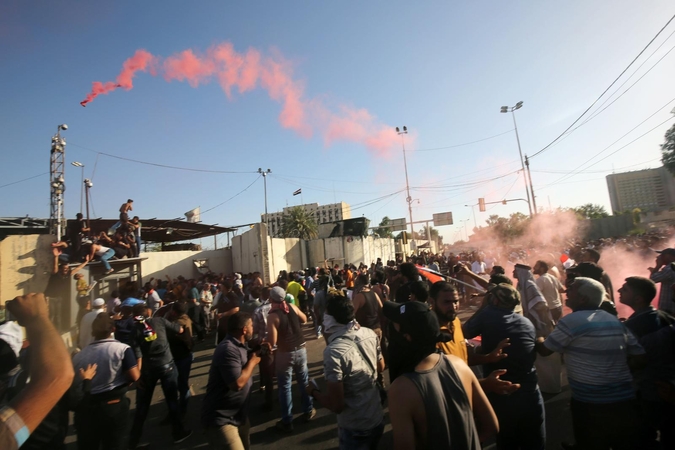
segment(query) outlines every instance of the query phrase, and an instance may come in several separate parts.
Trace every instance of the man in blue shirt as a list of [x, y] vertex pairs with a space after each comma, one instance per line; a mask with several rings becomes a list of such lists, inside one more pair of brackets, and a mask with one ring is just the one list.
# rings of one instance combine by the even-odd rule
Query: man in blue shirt
[[261, 361], [260, 355], [249, 351], [247, 344], [253, 336], [253, 324], [250, 314], [238, 312], [228, 317], [228, 333], [215, 350], [209, 373], [206, 393], [202, 405], [202, 421], [210, 448], [248, 449], [250, 445], [248, 411], [254, 367]]
[[509, 339], [509, 345], [502, 351], [508, 356], [483, 366], [484, 373], [491, 373], [496, 370], [507, 370], [501, 378], [520, 387], [512, 393], [487, 392], [487, 396], [499, 420], [500, 427], [497, 439], [497, 448], [545, 449], [546, 443], [546, 434], [544, 404], [538, 385], [537, 373], [534, 364], [536, 358], [535, 347], [536, 332], [534, 326], [530, 320], [514, 312], [514, 308], [521, 302], [519, 292], [512, 286], [505, 283], [490, 287], [485, 297], [484, 306], [461, 327], [465, 337], [469, 339], [479, 335], [482, 337], [482, 351], [487, 354], [495, 349], [503, 339]]

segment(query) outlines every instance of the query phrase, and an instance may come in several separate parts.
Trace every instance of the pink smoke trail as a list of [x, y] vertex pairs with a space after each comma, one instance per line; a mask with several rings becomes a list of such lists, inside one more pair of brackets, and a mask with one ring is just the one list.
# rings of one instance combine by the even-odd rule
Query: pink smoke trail
[[203, 55], [188, 49], [163, 59], [144, 50], [138, 50], [135, 55], [124, 62], [123, 67], [115, 82], [94, 82], [92, 90], [81, 103], [83, 107], [101, 94], [107, 94], [120, 87], [129, 90], [133, 87], [132, 81], [137, 72], [150, 72], [153, 76], [160, 73], [167, 82], [174, 81], [186, 82], [195, 88], [216, 79], [229, 100], [235, 88], [241, 95], [260, 86], [266, 91], [271, 99], [281, 104], [279, 120], [282, 127], [292, 130], [304, 138], [309, 138], [316, 134], [321, 135], [325, 146], [329, 146], [338, 141], [354, 142], [363, 145], [379, 156], [385, 156], [400, 143], [393, 128], [380, 122], [366, 110], [343, 105], [331, 110], [320, 98], [307, 99], [303, 82], [294, 77], [292, 64], [277, 51], [265, 56], [255, 48], [242, 53], [237, 52], [231, 42], [224, 42], [208, 49]]
[[123, 88], [127, 90], [132, 89], [133, 85], [132, 81], [137, 71], [147, 72], [150, 68], [152, 71], [152, 65], [154, 61], [154, 56], [145, 50], [140, 49], [130, 58], [123, 63], [123, 68], [115, 82], [108, 82], [102, 83], [97, 81], [92, 83], [92, 90], [80, 104], [84, 107], [95, 98], [99, 95], [103, 94], [107, 94], [118, 88]]

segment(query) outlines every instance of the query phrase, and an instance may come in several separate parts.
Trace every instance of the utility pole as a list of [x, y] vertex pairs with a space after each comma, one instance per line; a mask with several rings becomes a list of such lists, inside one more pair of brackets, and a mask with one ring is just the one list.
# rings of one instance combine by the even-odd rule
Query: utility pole
[[93, 187], [93, 183], [89, 179], [85, 179], [84, 182], [85, 192], [86, 210], [87, 228], [91, 229], [90, 224], [89, 202], [90, 194], [90, 188]]
[[[260, 168], [258, 168], [258, 173], [262, 175], [264, 182], [264, 195], [265, 217], [265, 224], [267, 228], [268, 226], [268, 216], [267, 199], [266, 178], [267, 174], [271, 173], [271, 170], [269, 168], [265, 171], [264, 171]], [[267, 232], [269, 235], [269, 230]]]
[[402, 131], [396, 126], [396, 131], [399, 136], [401, 136], [404, 163], [404, 167], [406, 182], [406, 186], [407, 196], [406, 200], [408, 204], [409, 213], [410, 219], [410, 223], [411, 239], [415, 240], [414, 239], [413, 219], [412, 210], [412, 204], [413, 200], [410, 194], [409, 183], [407, 168], [407, 164], [405, 148], [403, 135], [408, 133], [406, 126], [403, 126]]
[[521, 147], [514, 111], [521, 108], [523, 106], [523, 102], [519, 101], [515, 106], [511, 107], [506, 106], [502, 106], [500, 112], [503, 113], [511, 112], [513, 120], [517, 141], [521, 165], [523, 173], [525, 189], [526, 189], [526, 194], [530, 217], [534, 216], [532, 206], [530, 199], [530, 192], [528, 188], [528, 182]]
[[527, 172], [527, 176], [529, 180], [529, 186], [531, 194], [532, 204], [533, 209], [535, 214], [537, 213], [536, 198], [534, 194], [532, 180], [530, 171], [529, 160], [526, 154], [525, 156], [525, 163]]

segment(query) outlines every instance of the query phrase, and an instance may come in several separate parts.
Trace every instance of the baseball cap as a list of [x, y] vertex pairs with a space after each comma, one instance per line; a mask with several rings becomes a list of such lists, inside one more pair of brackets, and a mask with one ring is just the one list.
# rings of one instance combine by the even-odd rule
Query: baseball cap
[[390, 301], [383, 302], [383, 313], [385, 317], [391, 321], [401, 326], [401, 333], [406, 333], [410, 335], [412, 339], [412, 343], [420, 345], [434, 344], [438, 342], [446, 342], [452, 339], [451, 335], [441, 333], [439, 323], [436, 314], [432, 311], [427, 303], [412, 301], [401, 303], [397, 303]]
[[283, 302], [285, 297], [286, 293], [284, 289], [278, 286], [274, 287], [270, 290], [270, 299], [274, 302]]
[[95, 308], [100, 308], [104, 306], [105, 304], [105, 300], [102, 298], [97, 298], [93, 301], [92, 306]]
[[667, 248], [665, 249], [660, 251], [656, 251], [657, 253], [671, 256], [675, 256], [675, 249], [673, 248]]
[[497, 300], [498, 305], [504, 308], [513, 309], [520, 303], [520, 292], [511, 285], [505, 283], [501, 283], [489, 287], [489, 288], [486, 294], [486, 300], [490, 305], [493, 299]]

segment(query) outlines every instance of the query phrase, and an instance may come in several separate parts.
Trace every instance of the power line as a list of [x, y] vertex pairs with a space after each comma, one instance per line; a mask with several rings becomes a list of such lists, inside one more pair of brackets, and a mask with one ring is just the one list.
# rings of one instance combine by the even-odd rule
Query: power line
[[[602, 173], [613, 172], [618, 170], [622, 170], [661, 160], [661, 158], [652, 159], [647, 161], [617, 168], [590, 171], [586, 170], [581, 171], [580, 173]], [[532, 172], [539, 173], [560, 174], [564, 174], [566, 175], [575, 170], [531, 170]]]
[[504, 132], [488, 137], [470, 142], [443, 147], [425, 149], [411, 150], [417, 152], [421, 152], [441, 150], [455, 148], [470, 145], [488, 140], [504, 135], [513, 131], [515, 131], [511, 129]]
[[[669, 121], [673, 118], [668, 118], [654, 127], [644, 133], [611, 153], [592, 164], [587, 167], [591, 167], [611, 156], [635, 142], [653, 131]], [[571, 173], [562, 177], [557, 180], [542, 187], [538, 189], [546, 188], [554, 185], [577, 174], [581, 173], [581, 170], [577, 173]], [[616, 141], [588, 160], [580, 165], [579, 167], [583, 166], [615, 144], [617, 142], [627, 135], [624, 135]], [[630, 130], [627, 134], [634, 130], [637, 126], [634, 129]]]
[[119, 156], [99, 151], [69, 142], [67, 144], [105, 156], [112, 158], [126, 161], [140, 164], [177, 170], [196, 172], [207, 173], [232, 174], [245, 174], [258, 173], [251, 171], [227, 171], [207, 169], [188, 168], [155, 163], [133, 159]]
[[631, 62], [619, 75], [602, 93], [574, 122], [557, 137], [542, 149], [530, 156], [530, 159], [540, 154], [549, 148], [563, 136], [584, 116], [590, 111], [593, 107], [612, 87], [636, 61], [675, 18], [674, 14], [668, 21], [650, 41], [638, 54]]
[[[213, 207], [201, 212], [201, 214], [207, 213], [208, 212], [223, 205], [241, 194], [246, 191], [254, 184], [260, 179], [261, 175], [259, 175], [254, 181], [245, 188], [233, 196], [229, 198], [221, 203]], [[258, 172], [253, 172], [256, 173]]]
[[38, 175], [36, 175], [20, 180], [9, 183], [2, 185], [0, 185], [0, 188], [3, 188], [9, 186], [27, 181], [49, 174], [49, 172], [45, 172]]

